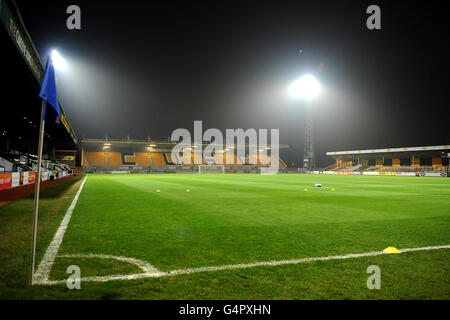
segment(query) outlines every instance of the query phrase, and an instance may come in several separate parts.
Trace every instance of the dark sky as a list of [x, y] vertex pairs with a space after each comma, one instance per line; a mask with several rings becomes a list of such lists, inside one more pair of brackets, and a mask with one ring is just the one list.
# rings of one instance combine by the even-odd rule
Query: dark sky
[[[322, 93], [313, 101], [314, 115], [314, 133], [318, 165], [325, 165], [333, 161], [323, 154], [327, 151], [444, 144], [450, 143], [449, 116], [449, 57], [448, 38], [449, 24], [443, 2], [423, 1], [296, 1], [292, 2], [230, 1], [63, 1], [17, 1], [26, 25], [42, 57], [46, 56], [51, 48], [57, 48], [71, 66], [65, 73], [57, 73], [60, 98], [78, 137], [95, 138], [105, 137], [144, 139], [149, 135], [154, 139], [166, 140], [175, 128], [193, 129], [193, 120], [203, 120], [204, 128], [279, 128], [281, 143], [291, 145], [288, 161], [299, 159], [303, 149], [305, 116], [305, 102], [293, 99], [286, 94], [286, 87], [305, 72], [315, 74], [323, 87]], [[71, 31], [66, 28], [66, 7], [77, 3], [82, 9], [82, 31]], [[366, 7], [374, 3], [381, 7], [382, 30], [371, 31], [366, 28]], [[323, 72], [317, 72], [320, 63], [326, 64]]]

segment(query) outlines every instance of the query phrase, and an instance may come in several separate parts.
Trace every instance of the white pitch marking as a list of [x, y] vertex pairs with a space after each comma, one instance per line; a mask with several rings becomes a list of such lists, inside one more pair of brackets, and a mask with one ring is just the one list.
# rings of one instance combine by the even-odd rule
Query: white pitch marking
[[[228, 270], [235, 269], [239, 269], [262, 266], [277, 266], [282, 265], [295, 264], [318, 261], [336, 260], [340, 260], [354, 258], [383, 255], [388, 254], [382, 251], [376, 251], [370, 252], [353, 254], [339, 255], [335, 256], [317, 257], [313, 257], [296, 259], [276, 261], [259, 262], [246, 264], [227, 265], [219, 266], [203, 267], [197, 268], [176, 270], [168, 272], [170, 274], [168, 275], [186, 274], [198, 272], [211, 271]], [[446, 245], [442, 246], [433, 246], [417, 248], [408, 248], [400, 250], [402, 252], [420, 251], [427, 250], [435, 250], [439, 249], [450, 248], [450, 245]]]
[[401, 253], [406, 252], [422, 251], [431, 250], [443, 249], [450, 248], [450, 245], [444, 245], [440, 246], [432, 246], [416, 248], [412, 248], [400, 249]]
[[107, 255], [99, 254], [66, 254], [64, 255], [59, 255], [56, 257], [67, 258], [93, 258], [108, 259], [112, 259], [125, 262], [136, 265], [137, 266], [145, 273], [153, 274], [156, 273], [163, 273], [150, 264], [144, 261], [138, 259], [120, 256]]
[[[137, 265], [137, 262], [151, 266], [146, 272], [132, 275], [121, 275], [90, 277], [85, 277], [81, 278], [81, 282], [92, 282], [90, 281], [103, 282], [117, 280], [129, 280], [147, 278], [151, 278], [171, 276], [187, 274], [210, 271], [216, 271], [240, 269], [263, 266], [275, 266], [304, 263], [318, 261], [337, 260], [384, 255], [390, 255], [382, 251], [371, 252], [321, 257], [314, 257], [288, 260], [260, 262], [245, 264], [240, 264], [215, 266], [174, 270], [172, 271], [164, 272], [160, 271], [147, 263], [138, 259], [112, 256], [98, 255], [66, 255], [62, 257], [73, 257], [77, 256], [106, 258], [116, 259], [133, 263]], [[442, 245], [440, 246], [432, 246], [416, 248], [410, 248], [400, 249], [401, 253], [417, 251], [425, 251], [443, 249], [450, 249], [450, 245]], [[49, 285], [65, 283], [67, 280], [55, 280], [51, 281], [47, 280], [36, 284], [45, 285]]]
[[50, 272], [56, 256], [63, 239], [66, 230], [70, 221], [72, 213], [77, 203], [79, 197], [88, 176], [86, 176], [65, 215], [52, 241], [48, 247], [39, 265], [37, 270], [33, 276], [33, 284], [38, 284], [47, 282], [49, 277]]

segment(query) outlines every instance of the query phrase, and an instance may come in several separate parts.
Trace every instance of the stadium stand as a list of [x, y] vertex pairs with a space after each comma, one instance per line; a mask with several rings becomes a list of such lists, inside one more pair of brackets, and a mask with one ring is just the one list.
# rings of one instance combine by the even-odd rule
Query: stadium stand
[[212, 160], [208, 161], [208, 164], [226, 164], [226, 161], [225, 154], [221, 153], [216, 153], [213, 158]]
[[443, 145], [441, 146], [432, 146], [412, 147], [381, 149], [363, 150], [343, 151], [327, 152], [327, 154], [335, 159], [336, 163], [323, 171], [338, 173], [357, 173], [366, 172], [375, 174], [399, 174], [440, 176], [444, 176], [448, 175], [448, 159], [450, 156], [450, 145]]
[[134, 159], [137, 166], [142, 167], [147, 167], [151, 166], [151, 157], [149, 154], [143, 153], [136, 153]]
[[[205, 164], [205, 159], [203, 159], [203, 157], [201, 153], [202, 152], [195, 151], [195, 153], [200, 153], [201, 161], [203, 162], [200, 164], [205, 165], [206, 163]], [[194, 152], [191, 156], [192, 160], [192, 163], [196, 163], [194, 161], [195, 158], [193, 157], [195, 157]]]
[[233, 154], [228, 154], [227, 152], [224, 156], [224, 165], [231, 166], [235, 165], [240, 166], [244, 165], [243, 164], [239, 159], [237, 155]]
[[[175, 143], [159, 142], [154, 142], [142, 140], [97, 140], [85, 139], [81, 141], [82, 147], [82, 157], [81, 161], [83, 169], [87, 172], [116, 172], [120, 171], [133, 172], [185, 172], [189, 171], [194, 172], [198, 172], [198, 165], [209, 165], [222, 164], [226, 166], [226, 172], [256, 172], [259, 168], [269, 166], [270, 156], [264, 155], [260, 155], [257, 159], [257, 164], [248, 164], [248, 155], [242, 159], [235, 154], [217, 152], [208, 159], [203, 157], [202, 149], [192, 146], [191, 163], [187, 163], [177, 164], [177, 160], [172, 158], [172, 149]], [[283, 171], [287, 167], [284, 161], [280, 158], [275, 159]], [[195, 154], [200, 154], [199, 160], [202, 164], [195, 164], [194, 160]]]
[[[172, 157], [171, 153], [164, 153], [164, 158], [166, 163], [172, 165], [173, 165], [177, 162], [173, 160]], [[186, 163], [185, 165], [187, 165]]]
[[32, 168], [33, 169], [30, 162], [26, 161], [22, 162], [20, 162], [20, 155], [18, 159], [17, 156], [13, 154], [5, 152], [0, 151], [0, 172], [11, 172], [32, 171]]
[[152, 165], [158, 167], [163, 167], [167, 165], [162, 154], [160, 153], [151, 153]]
[[109, 164], [108, 165], [112, 167], [118, 167], [126, 165], [122, 160], [122, 154], [118, 152], [106, 152], [107, 157], [105, 157], [109, 160]]
[[84, 161], [86, 166], [89, 167], [101, 167], [106, 166], [105, 156], [104, 152], [86, 152], [84, 155]]

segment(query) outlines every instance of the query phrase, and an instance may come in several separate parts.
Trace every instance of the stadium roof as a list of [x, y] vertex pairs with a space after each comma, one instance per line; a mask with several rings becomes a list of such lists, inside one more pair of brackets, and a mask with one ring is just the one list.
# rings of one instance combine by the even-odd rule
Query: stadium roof
[[[171, 149], [173, 145], [174, 146], [178, 144], [178, 142], [170, 142], [152, 141], [148, 139], [146, 140], [131, 140], [127, 139], [123, 140], [115, 139], [84, 139], [80, 141], [84, 146], [89, 145], [115, 145], [119, 146], [132, 145], [140, 145], [143, 147], [149, 146], [153, 147], [155, 151], [160, 149], [163, 150]], [[186, 145], [193, 146], [206, 146], [210, 143], [204, 143], [200, 144], [194, 143], [186, 143]], [[290, 147], [287, 145], [280, 145], [279, 148], [282, 149], [286, 149]], [[220, 147], [219, 143], [217, 146]], [[225, 143], [223, 146], [226, 147]]]
[[377, 149], [361, 150], [343, 151], [339, 151], [327, 152], [326, 155], [336, 157], [352, 157], [359, 156], [367, 158], [384, 156], [393, 157], [401, 157], [413, 155], [418, 156], [431, 156], [435, 155], [437, 156], [446, 151], [450, 151], [450, 143], [449, 145], [433, 146], [408, 147], [396, 148]]

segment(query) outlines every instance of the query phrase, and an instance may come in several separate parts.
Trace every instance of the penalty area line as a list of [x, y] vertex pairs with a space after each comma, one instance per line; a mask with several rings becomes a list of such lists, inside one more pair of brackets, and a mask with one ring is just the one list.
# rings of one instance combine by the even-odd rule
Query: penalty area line
[[72, 213], [76, 205], [84, 185], [87, 179], [87, 175], [83, 181], [75, 196], [62, 221], [59, 227], [45, 253], [39, 265], [37, 270], [33, 276], [33, 284], [39, 284], [48, 282], [50, 272], [56, 256], [71, 218]]
[[[152, 267], [147, 272], [128, 275], [118, 275], [91, 277], [83, 277], [79, 280], [83, 282], [102, 282], [122, 280], [131, 280], [149, 278], [155, 278], [189, 274], [203, 272], [211, 271], [234, 270], [265, 266], [276, 266], [296, 264], [319, 261], [338, 260], [387, 255], [391, 255], [391, 253], [386, 253], [382, 251], [375, 251], [371, 252], [351, 254], [320, 257], [313, 257], [287, 260], [259, 262], [244, 264], [240, 264], [216, 266], [182, 269], [164, 272], [157, 269], [150, 265]], [[432, 246], [400, 249], [400, 253], [414, 252], [419, 251], [426, 251], [444, 249], [450, 249], [450, 245], [443, 245], [439, 246]], [[42, 282], [36, 283], [42, 285], [52, 285], [65, 283], [67, 280], [48, 280], [48, 277], [47, 280]], [[133, 260], [137, 259], [127, 258], [125, 258], [130, 260], [129, 262], [136, 264]], [[60, 257], [75, 257], [78, 255], [68, 255]], [[92, 255], [92, 257], [102, 258], [102, 255]], [[117, 257], [122, 260], [126, 261], [124, 257]], [[114, 258], [114, 256], [104, 256], [110, 258]], [[83, 255], [84, 257], [88, 257], [88, 255]]]

